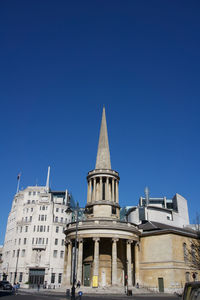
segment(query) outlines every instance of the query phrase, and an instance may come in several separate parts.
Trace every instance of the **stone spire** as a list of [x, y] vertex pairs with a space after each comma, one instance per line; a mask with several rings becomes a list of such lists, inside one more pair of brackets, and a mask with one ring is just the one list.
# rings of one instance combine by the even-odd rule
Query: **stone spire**
[[111, 169], [110, 153], [109, 148], [108, 138], [107, 127], [105, 109], [105, 107], [103, 107], [103, 111], [102, 116], [101, 126], [99, 140], [97, 155], [96, 161], [96, 165], [95, 169]]

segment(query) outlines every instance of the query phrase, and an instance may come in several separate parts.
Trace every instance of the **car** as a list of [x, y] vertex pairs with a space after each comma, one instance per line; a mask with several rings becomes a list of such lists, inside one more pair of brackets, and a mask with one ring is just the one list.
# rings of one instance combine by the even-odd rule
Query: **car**
[[182, 296], [182, 300], [200, 300], [200, 281], [196, 281], [192, 282], [188, 282], [185, 284], [184, 291]]
[[10, 282], [5, 280], [1, 281], [0, 282], [0, 289], [5, 290], [12, 290], [13, 288]]

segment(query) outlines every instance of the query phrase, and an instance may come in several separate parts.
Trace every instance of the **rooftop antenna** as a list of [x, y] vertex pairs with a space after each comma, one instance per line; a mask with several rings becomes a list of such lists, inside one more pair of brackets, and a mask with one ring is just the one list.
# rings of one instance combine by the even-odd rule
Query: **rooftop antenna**
[[147, 187], [145, 187], [144, 193], [145, 191], [146, 205], [147, 207], [149, 203], [149, 188]]
[[46, 192], [49, 192], [49, 185], [50, 171], [50, 165], [48, 168], [47, 178], [46, 183]]

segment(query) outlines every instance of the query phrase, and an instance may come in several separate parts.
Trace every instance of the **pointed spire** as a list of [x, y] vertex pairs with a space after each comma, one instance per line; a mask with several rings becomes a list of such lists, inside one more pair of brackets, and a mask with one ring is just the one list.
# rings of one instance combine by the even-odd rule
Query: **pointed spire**
[[96, 165], [95, 169], [111, 169], [110, 153], [109, 149], [108, 136], [107, 131], [106, 116], [105, 111], [105, 107], [103, 107], [103, 111], [102, 116], [101, 126], [99, 140], [97, 155], [96, 161]]

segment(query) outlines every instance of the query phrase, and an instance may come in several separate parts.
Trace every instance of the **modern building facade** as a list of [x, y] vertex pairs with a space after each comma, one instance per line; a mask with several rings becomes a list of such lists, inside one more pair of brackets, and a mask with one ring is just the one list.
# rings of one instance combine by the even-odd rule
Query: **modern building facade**
[[174, 197], [170, 199], [166, 197], [161, 198], [155, 198], [149, 197], [149, 192], [148, 188], [145, 188], [145, 197], [140, 197], [138, 206], [132, 207], [128, 209], [127, 214], [128, 221], [134, 223], [138, 225], [145, 221], [151, 221], [163, 223], [171, 226], [180, 227], [186, 227], [189, 223], [189, 216], [188, 211], [187, 200], [182, 196], [176, 193]]
[[64, 230], [67, 222], [71, 220], [69, 215], [66, 215], [66, 211], [70, 198], [68, 191], [54, 191], [50, 190], [47, 179], [47, 186], [29, 186], [22, 191], [19, 191], [15, 196], [12, 203], [12, 207], [8, 217], [5, 239], [3, 250], [3, 260], [1, 268], [1, 273], [7, 274], [7, 278], [11, 283], [19, 281], [23, 287], [31, 287], [39, 283], [44, 286], [53, 288], [61, 286], [63, 273], [65, 246], [65, 239]]

